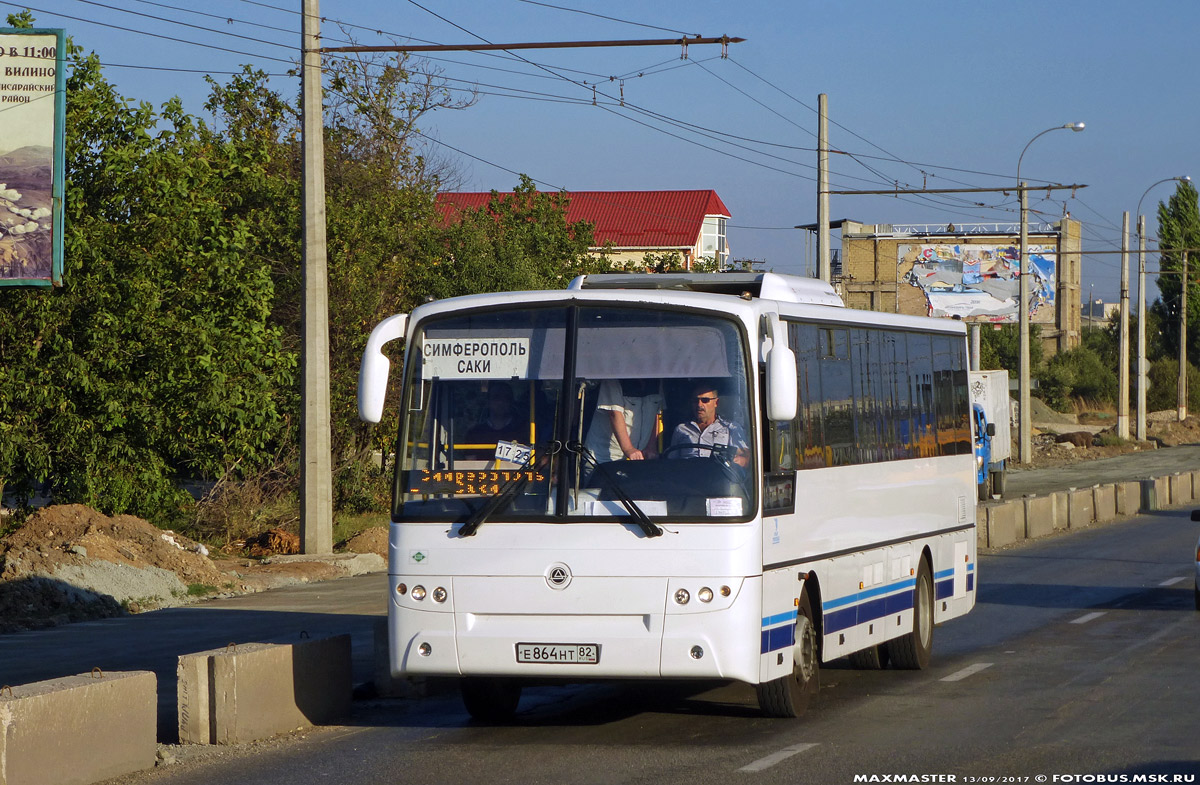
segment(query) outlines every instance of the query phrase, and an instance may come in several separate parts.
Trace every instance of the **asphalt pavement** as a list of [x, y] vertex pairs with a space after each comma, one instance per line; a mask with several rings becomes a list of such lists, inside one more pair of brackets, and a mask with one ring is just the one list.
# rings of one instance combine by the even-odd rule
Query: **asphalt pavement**
[[[100, 670], [153, 670], [157, 675], [160, 700], [159, 740], [172, 741], [175, 737], [176, 666], [178, 656], [240, 643], [295, 641], [306, 635], [313, 638], [346, 633], [351, 635], [355, 684], [370, 682], [374, 671], [374, 626], [386, 613], [386, 575], [374, 574], [280, 589], [133, 615], [0, 636], [0, 685], [16, 685]], [[1200, 469], [1200, 444], [1154, 450], [1055, 468], [1011, 471], [1005, 497], [1038, 494], [1124, 480], [1134, 480]]]

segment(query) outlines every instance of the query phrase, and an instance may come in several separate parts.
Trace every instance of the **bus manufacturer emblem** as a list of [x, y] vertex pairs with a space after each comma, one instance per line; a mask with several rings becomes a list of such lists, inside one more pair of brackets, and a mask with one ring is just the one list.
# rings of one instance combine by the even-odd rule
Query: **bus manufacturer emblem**
[[572, 579], [572, 574], [570, 569], [565, 563], [556, 563], [549, 566], [545, 573], [545, 577], [548, 584], [551, 588], [559, 590], [564, 589], [569, 585]]

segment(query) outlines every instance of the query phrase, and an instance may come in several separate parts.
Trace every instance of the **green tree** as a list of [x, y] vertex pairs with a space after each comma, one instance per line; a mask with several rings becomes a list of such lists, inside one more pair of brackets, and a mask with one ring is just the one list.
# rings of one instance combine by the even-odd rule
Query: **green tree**
[[424, 234], [417, 256], [406, 268], [404, 278], [406, 291], [412, 306], [428, 298], [439, 299], [472, 293], [562, 288], [576, 275], [612, 270], [606, 258], [588, 252], [594, 241], [594, 226], [585, 222], [568, 223], [566, 215], [569, 194], [538, 192], [530, 178], [522, 175], [520, 183], [512, 194], [493, 193], [486, 208], [465, 211], [445, 228], [433, 227]]
[[215, 140], [173, 100], [156, 112], [148, 104], [132, 105], [103, 78], [98, 59], [72, 46], [67, 80], [64, 286], [52, 291], [0, 290], [0, 427], [10, 438], [0, 455], [0, 474], [26, 492], [47, 481], [58, 500], [82, 502], [107, 512], [131, 512], [161, 521], [177, 513], [189, 500], [175, 482], [181, 477], [217, 476], [236, 464], [248, 468], [266, 459], [276, 447], [283, 425], [279, 391], [291, 387], [295, 362], [268, 321], [274, 292], [269, 269], [251, 257], [253, 227], [239, 214], [241, 191], [230, 184], [258, 176], [259, 163]]
[[1159, 203], [1158, 209], [1160, 260], [1160, 268], [1163, 273], [1157, 280], [1162, 297], [1151, 306], [1161, 319], [1163, 344], [1167, 354], [1174, 356], [1179, 354], [1179, 328], [1183, 290], [1181, 278], [1186, 253], [1188, 263], [1187, 299], [1188, 307], [1187, 339], [1190, 356], [1197, 348], [1197, 331], [1200, 287], [1195, 283], [1198, 277], [1197, 270], [1200, 265], [1200, 252], [1183, 250], [1200, 248], [1200, 214], [1196, 189], [1191, 182], [1182, 181], [1177, 183], [1175, 192], [1166, 203]]

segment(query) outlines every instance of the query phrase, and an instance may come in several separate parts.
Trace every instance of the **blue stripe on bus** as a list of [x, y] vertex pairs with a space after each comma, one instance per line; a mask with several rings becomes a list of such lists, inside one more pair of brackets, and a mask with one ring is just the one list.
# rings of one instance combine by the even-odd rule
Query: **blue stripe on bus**
[[901, 591], [900, 592], [873, 599], [866, 602], [831, 613], [826, 613], [824, 617], [824, 630], [826, 634], [837, 632], [853, 627], [859, 624], [872, 622], [890, 615], [912, 609], [913, 605], [913, 591]]
[[798, 616], [798, 611], [794, 609], [788, 611], [763, 618], [762, 623], [760, 652], [765, 653], [792, 646], [795, 641], [795, 622]]
[[[865, 623], [869, 623], [913, 608], [913, 589], [916, 583], [915, 577], [852, 594], [823, 603], [823, 628], [825, 634], [837, 632]], [[762, 618], [761, 653], [766, 653], [794, 645], [796, 610]], [[934, 587], [936, 600], [953, 595], [954, 569], [936, 573]], [[968, 564], [966, 579], [967, 592], [975, 589], [975, 564]]]
[[[869, 623], [899, 612], [913, 609], [913, 590], [916, 579], [910, 578], [905, 580], [849, 595], [823, 603], [824, 615], [824, 630], [826, 634], [837, 632], [865, 623]], [[937, 573], [943, 580], [935, 582], [935, 598], [940, 599], [953, 595], [953, 569]], [[968, 566], [967, 590], [972, 591], [975, 585], [974, 564]]]
[[766, 653], [793, 646], [795, 642], [795, 623], [762, 630], [761, 637], [761, 653]]
[[798, 612], [794, 609], [787, 612], [778, 614], [768, 617], [762, 618], [762, 627], [765, 628], [786, 622], [795, 622]]

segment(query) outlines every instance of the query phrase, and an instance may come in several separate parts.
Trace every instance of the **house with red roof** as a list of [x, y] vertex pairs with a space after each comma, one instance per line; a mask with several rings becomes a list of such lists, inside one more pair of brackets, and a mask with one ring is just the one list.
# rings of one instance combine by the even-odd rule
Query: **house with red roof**
[[[713, 258], [724, 268], [729, 258], [726, 228], [730, 213], [716, 192], [712, 189], [673, 191], [580, 191], [568, 193], [567, 222], [585, 221], [594, 224], [596, 246], [591, 249], [598, 252], [611, 245], [611, 258], [615, 266], [641, 265], [646, 254], [678, 253], [686, 270], [698, 259]], [[453, 221], [456, 213], [487, 207], [491, 192], [443, 192], [436, 195], [437, 207], [444, 220]]]

